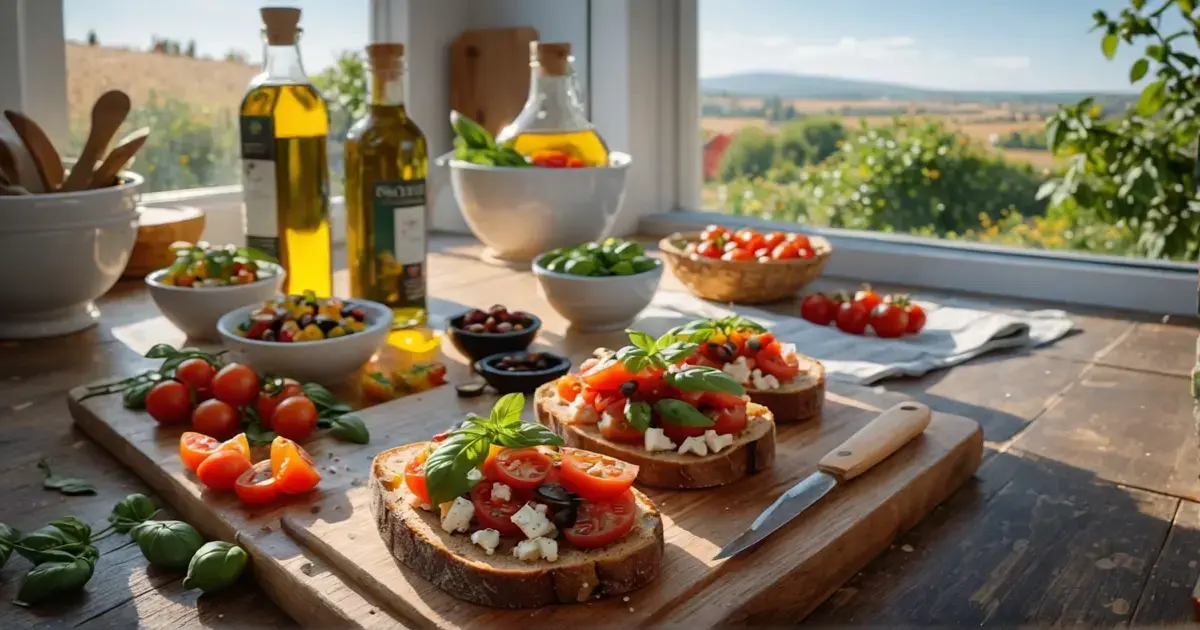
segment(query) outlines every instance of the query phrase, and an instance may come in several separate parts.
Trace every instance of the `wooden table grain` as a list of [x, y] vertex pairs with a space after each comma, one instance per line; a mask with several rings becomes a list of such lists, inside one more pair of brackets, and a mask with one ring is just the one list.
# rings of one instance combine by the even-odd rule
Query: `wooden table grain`
[[[1188, 380], [1196, 355], [1197, 322], [1058, 307], [1070, 311], [1082, 331], [1042, 349], [1000, 352], [926, 377], [888, 381], [880, 387], [917, 398], [937, 410], [973, 418], [982, 424], [986, 442], [985, 460], [976, 477], [839, 590], [805, 621], [811, 625], [1118, 625], [1179, 624], [1192, 622], [1191, 591], [1200, 573], [1200, 461]], [[102, 324], [86, 332], [51, 340], [0, 343], [0, 522], [28, 530], [66, 513], [101, 523], [114, 503], [129, 492], [150, 492], [122, 464], [74, 429], [66, 409], [65, 391], [82, 383], [129, 372], [153, 342], [182, 343], [182, 335], [161, 318], [139, 282], [121, 283], [101, 301]], [[205, 597], [183, 589], [179, 576], [151, 570], [126, 536], [102, 541], [102, 558], [85, 593], [32, 611], [12, 605], [24, 562], [13, 561], [0, 574], [0, 628], [67, 627], [108, 628], [297, 627], [248, 580], [241, 587]], [[532, 276], [480, 263], [478, 243], [467, 237], [436, 236], [429, 263], [433, 313], [443, 315], [466, 306], [485, 307], [497, 302], [555, 317], [538, 296]], [[93, 479], [99, 494], [89, 497], [65, 497], [43, 490], [36, 462], [49, 457], [61, 473]], [[972, 296], [913, 292], [930, 299], [968, 299], [993, 308], [1041, 308], [1047, 305]], [[541, 347], [587, 347], [587, 334], [538, 339]], [[850, 288], [853, 282], [823, 278], [816, 288]], [[348, 281], [341, 271], [334, 284], [344, 291]], [[681, 288], [667, 273], [664, 288]], [[794, 303], [772, 308], [794, 313]]]

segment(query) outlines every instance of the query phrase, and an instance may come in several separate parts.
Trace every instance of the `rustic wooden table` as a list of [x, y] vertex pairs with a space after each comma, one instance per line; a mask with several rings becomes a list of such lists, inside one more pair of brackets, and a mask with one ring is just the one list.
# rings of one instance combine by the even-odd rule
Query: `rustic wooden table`
[[[1192, 621], [1191, 590], [1200, 573], [1200, 461], [1188, 382], [1196, 354], [1197, 323], [1189, 321], [1160, 322], [1129, 314], [1072, 311], [1081, 332], [1043, 349], [999, 353], [924, 378], [889, 381], [883, 389], [910, 395], [942, 411], [973, 418], [982, 425], [988, 445], [977, 478], [907, 533], [808, 618], [812, 624], [931, 625], [1085, 624], [1090, 625], [1185, 623]], [[131, 492], [150, 492], [133, 474], [73, 427], [65, 405], [65, 391], [80, 384], [126, 373], [153, 342], [180, 343], [183, 336], [161, 318], [140, 283], [123, 283], [102, 300], [103, 325], [80, 334], [45, 341], [0, 343], [0, 521], [27, 530], [68, 512], [93, 523], [102, 522], [115, 501]], [[297, 624], [272, 605], [250, 580], [241, 588], [205, 597], [183, 589], [179, 576], [148, 569], [137, 547], [123, 536], [101, 542], [103, 556], [85, 594], [32, 611], [11, 605], [21, 571], [10, 566], [0, 574], [0, 628], [53, 627], [292, 627]], [[533, 277], [478, 262], [479, 245], [466, 237], [436, 237], [430, 262], [434, 314], [499, 302], [554, 317], [538, 296]], [[89, 477], [99, 487], [96, 497], [64, 497], [43, 490], [36, 462], [49, 457], [64, 474]], [[542, 335], [539, 346], [587, 346], [587, 336]], [[988, 299], [996, 307], [1042, 306]], [[849, 285], [823, 279], [825, 289]], [[680, 288], [668, 273], [663, 287]], [[336, 284], [346, 287], [344, 271]]]

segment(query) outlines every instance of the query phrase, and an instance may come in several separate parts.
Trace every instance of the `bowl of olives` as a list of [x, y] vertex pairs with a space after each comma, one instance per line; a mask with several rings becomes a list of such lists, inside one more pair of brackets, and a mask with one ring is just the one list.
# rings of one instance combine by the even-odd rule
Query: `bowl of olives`
[[494, 305], [487, 310], [470, 309], [447, 320], [446, 333], [455, 347], [473, 362], [499, 353], [523, 351], [530, 346], [542, 324], [541, 320], [532, 314], [520, 311], [509, 311], [504, 305]]
[[501, 394], [518, 392], [523, 393], [533, 392], [541, 385], [559, 378], [570, 370], [571, 364], [568, 358], [549, 352], [504, 352], [486, 357], [476, 362], [475, 369], [491, 387]]

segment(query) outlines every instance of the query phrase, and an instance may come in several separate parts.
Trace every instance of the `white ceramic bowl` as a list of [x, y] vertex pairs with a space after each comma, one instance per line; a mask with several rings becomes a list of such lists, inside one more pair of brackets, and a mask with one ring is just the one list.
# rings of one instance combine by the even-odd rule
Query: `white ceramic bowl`
[[290, 377], [300, 381], [334, 385], [344, 381], [371, 359], [378, 349], [386, 343], [393, 317], [391, 309], [380, 303], [364, 300], [353, 299], [346, 301], [365, 310], [367, 327], [362, 331], [337, 338], [303, 342], [271, 342], [249, 339], [239, 336], [236, 332], [238, 325], [249, 320], [252, 312], [261, 305], [243, 306], [224, 315], [217, 321], [217, 329], [232, 361], [250, 365], [258, 372]]
[[548, 270], [534, 261], [532, 268], [539, 284], [539, 293], [558, 314], [569, 321], [574, 329], [585, 332], [621, 330], [627, 327], [639, 313], [649, 305], [658, 287], [663, 274], [663, 267], [661, 260], [655, 269], [634, 275], [597, 277], [572, 275]]
[[220, 339], [217, 330], [217, 322], [225, 314], [239, 307], [251, 305], [258, 306], [272, 298], [280, 289], [287, 273], [277, 264], [259, 262], [259, 266], [270, 266], [275, 275], [263, 278], [251, 283], [239, 285], [204, 287], [182, 287], [164, 284], [160, 281], [168, 270], [161, 269], [147, 275], [145, 281], [155, 304], [167, 319], [187, 335], [189, 341], [215, 341]]
[[138, 175], [127, 172], [121, 174], [124, 183], [113, 187], [76, 192], [18, 196], [0, 196], [0, 267], [6, 270], [0, 277], [0, 338], [9, 339], [43, 338], [77, 332], [95, 324], [100, 316], [94, 301], [106, 293], [119, 279], [125, 268], [136, 240], [138, 220], [137, 191], [144, 180]]
[[587, 168], [490, 167], [454, 160], [449, 161], [453, 194], [470, 229], [487, 248], [485, 256], [505, 261], [528, 262], [538, 253], [552, 249], [606, 238], [613, 226], [624, 199], [627, 175], [631, 162], [629, 154], [614, 152], [610, 154], [610, 166]]

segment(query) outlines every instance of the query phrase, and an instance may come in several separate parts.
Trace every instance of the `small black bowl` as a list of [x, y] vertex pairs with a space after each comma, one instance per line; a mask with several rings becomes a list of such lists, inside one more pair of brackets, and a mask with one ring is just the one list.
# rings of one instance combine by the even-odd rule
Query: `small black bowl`
[[468, 311], [447, 319], [446, 332], [455, 347], [473, 362], [497, 353], [523, 351], [531, 345], [542, 324], [541, 320], [537, 316], [527, 313], [533, 323], [523, 330], [503, 333], [476, 333], [465, 330], [461, 324]]
[[[531, 393], [540, 386], [556, 379], [567, 373], [571, 367], [571, 362], [566, 357], [549, 352], [531, 353], [524, 351], [502, 352], [483, 358], [475, 363], [475, 369], [491, 387], [501, 394], [518, 392], [523, 393]], [[530, 354], [539, 354], [551, 360], [551, 367], [535, 371], [507, 371], [496, 367], [503, 358], [512, 356], [521, 357]]]

